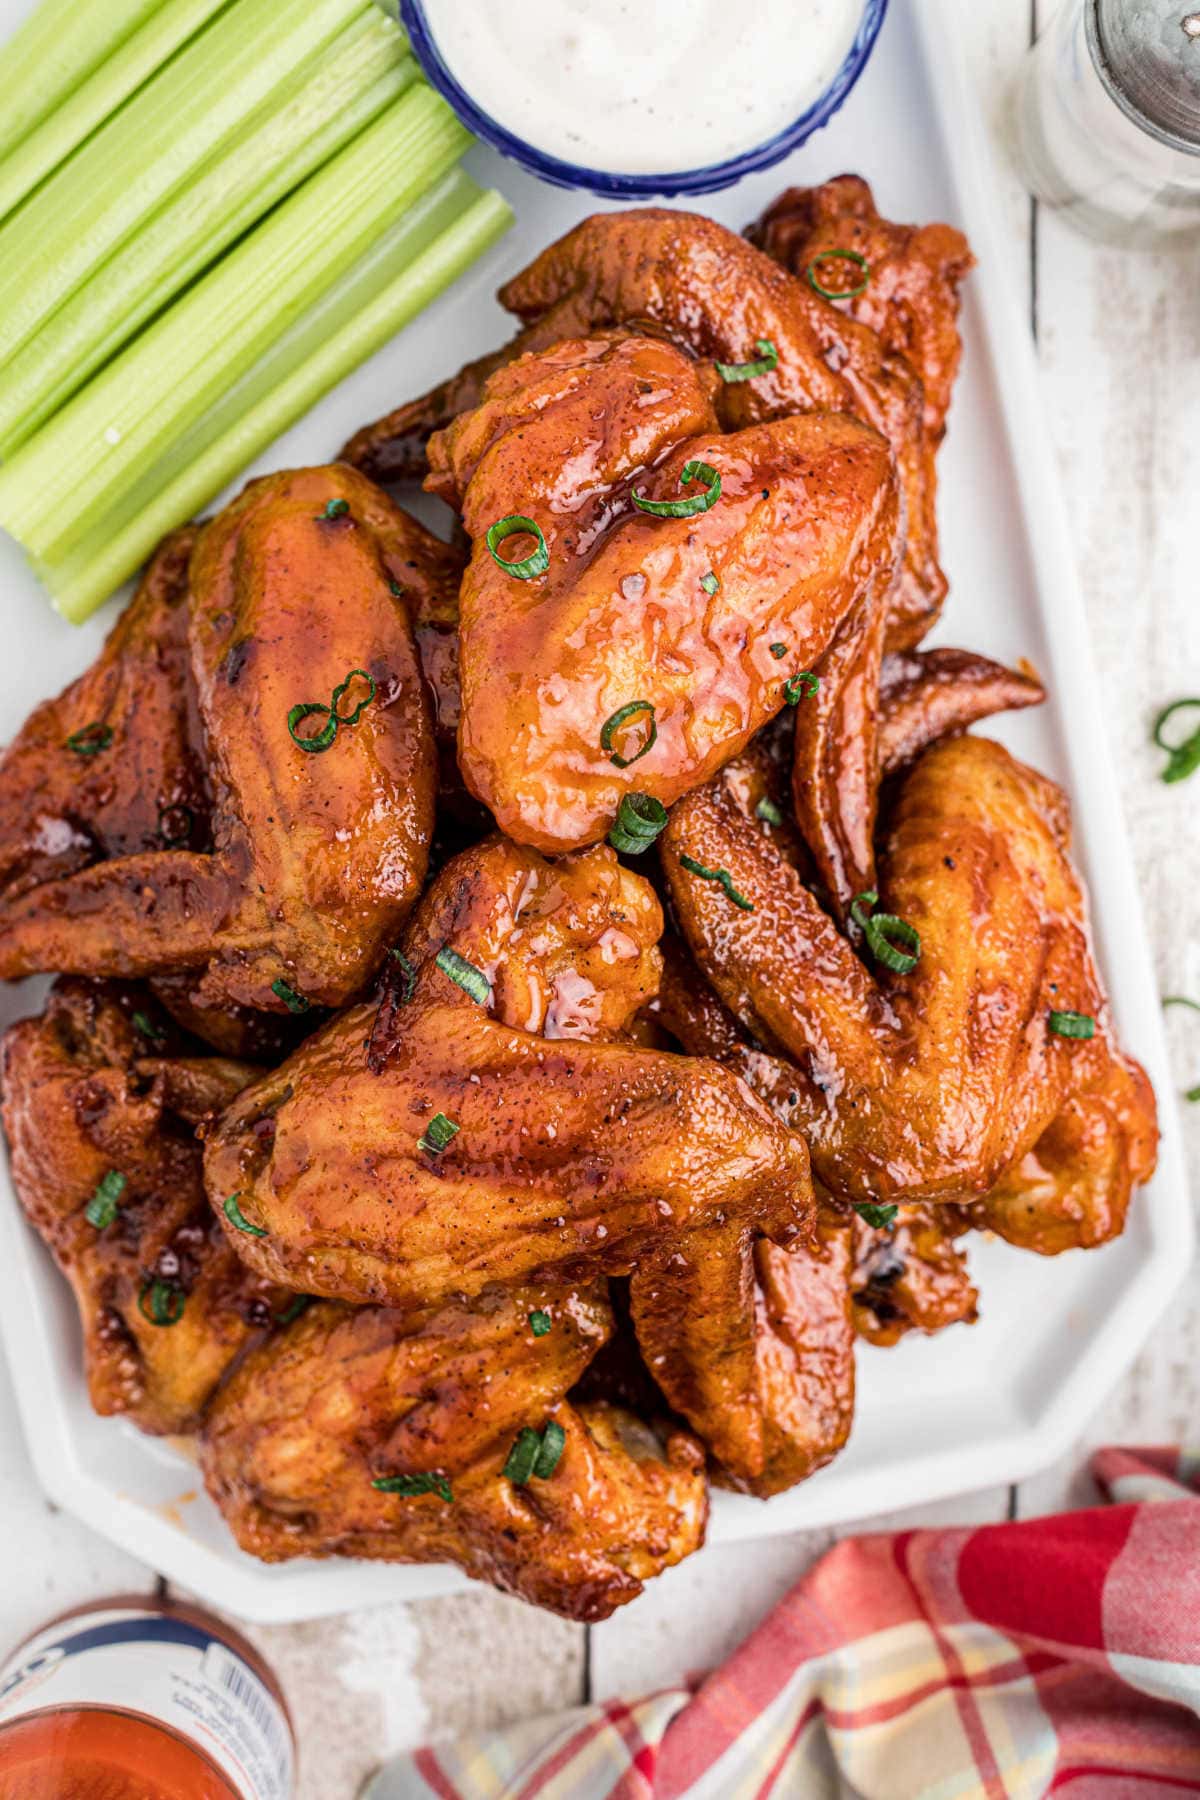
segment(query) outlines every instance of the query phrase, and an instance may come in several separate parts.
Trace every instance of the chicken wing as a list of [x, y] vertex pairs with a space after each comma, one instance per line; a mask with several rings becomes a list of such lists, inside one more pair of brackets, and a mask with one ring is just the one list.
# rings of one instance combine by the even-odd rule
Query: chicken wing
[[[750, 240], [801, 279], [817, 259], [817, 280], [831, 291], [862, 289], [834, 303], [877, 333], [887, 352], [907, 359], [923, 383], [925, 428], [931, 449], [941, 441], [963, 350], [958, 325], [961, 285], [976, 261], [964, 236], [953, 227], [937, 223], [918, 227], [890, 222], [878, 213], [870, 186], [860, 177], [846, 174], [809, 189], [790, 188], [778, 197], [746, 235]], [[866, 269], [848, 263], [839, 281], [836, 252], [847, 251], [864, 258]]]
[[[533, 1285], [447, 1305], [417, 1324], [388, 1309], [317, 1305], [244, 1363], [211, 1410], [201, 1446], [206, 1483], [243, 1548], [270, 1562], [297, 1556], [357, 1555], [402, 1562], [448, 1561], [508, 1592], [574, 1619], [599, 1620], [641, 1592], [643, 1582], [701, 1546], [707, 1511], [703, 1448], [683, 1430], [654, 1430], [617, 1407], [600, 1402], [571, 1403], [566, 1396], [612, 1328], [601, 1284], [579, 1289]], [[523, 1430], [541, 1434], [550, 1466], [520, 1482], [505, 1474], [508, 1457]], [[551, 1320], [548, 1331], [535, 1337], [529, 1319], [537, 1311]]]
[[[474, 548], [461, 593], [462, 718], [458, 751], [465, 778], [510, 837], [549, 852], [594, 842], [611, 827], [623, 796], [639, 790], [667, 804], [708, 777], [795, 695], [790, 677], [813, 666], [839, 633], [875, 644], [874, 670], [899, 548], [898, 500], [887, 445], [848, 416], [798, 416], [721, 436], [713, 410], [714, 371], [655, 339], [612, 337], [567, 342], [494, 375], [483, 403], [430, 444], [431, 486], [460, 505]], [[517, 580], [487, 541], [490, 526], [518, 512], [537, 521], [549, 559], [543, 574]], [[687, 517], [647, 516], [634, 501], [674, 505], [698, 464], [719, 476], [718, 501]]]
[[630, 1283], [631, 1316], [645, 1363], [671, 1404], [703, 1438], [718, 1465], [716, 1480], [764, 1497], [795, 1485], [832, 1460], [848, 1438], [854, 1410], [855, 1377], [849, 1281], [850, 1235], [847, 1221], [823, 1213], [813, 1243], [788, 1250], [761, 1238], [753, 1242], [724, 1223], [709, 1224], [640, 1259]]
[[913, 761], [923, 750], [936, 741], [965, 731], [969, 726], [1002, 711], [1019, 710], [1044, 703], [1045, 687], [1027, 664], [1016, 671], [968, 651], [950, 648], [890, 654], [882, 666], [878, 742], [881, 776], [887, 777]]
[[74, 1288], [82, 1325], [91, 1404], [101, 1414], [123, 1414], [147, 1433], [182, 1433], [196, 1428], [210, 1395], [231, 1364], [292, 1298], [245, 1267], [227, 1244], [205, 1201], [195, 1123], [228, 1102], [258, 1071], [221, 1058], [187, 1058], [169, 1021], [142, 990], [102, 983], [63, 979], [52, 990], [43, 1015], [13, 1024], [0, 1043], [0, 1080], [13, 1183], [24, 1211]]
[[501, 290], [500, 301], [526, 324], [510, 345], [356, 435], [342, 452], [348, 460], [383, 479], [420, 473], [422, 447], [431, 434], [479, 403], [489, 378], [513, 359], [613, 325], [655, 330], [698, 357], [738, 366], [756, 358], [758, 340], [769, 340], [778, 355], [777, 367], [756, 379], [724, 384], [716, 402], [722, 426], [729, 431], [812, 411], [851, 413], [878, 429], [893, 448], [905, 497], [907, 532], [903, 572], [892, 599], [890, 642], [903, 647], [918, 641], [939, 612], [947, 585], [937, 562], [936, 529], [921, 383], [908, 361], [887, 351], [874, 331], [852, 319], [735, 234], [696, 214], [651, 208], [592, 216], [546, 250]]
[[[739, 783], [726, 774], [676, 806], [661, 843], [673, 906], [697, 962], [724, 1002], [759, 1041], [794, 1060], [814, 1169], [834, 1197], [854, 1201], [965, 1201], [986, 1196], [1050, 1133], [1060, 1143], [1064, 1108], [1105, 1106], [1111, 1130], [1106, 1158], [1070, 1162], [1079, 1189], [1073, 1198], [1104, 1236], [1119, 1231], [1130, 1192], [1153, 1171], [1157, 1133], [1152, 1092], [1140, 1067], [1120, 1054], [1088, 942], [1083, 894], [1069, 860], [1067, 806], [1059, 789], [986, 740], [959, 737], [928, 749], [902, 778], [881, 847], [881, 905], [920, 934], [919, 961], [903, 975], [870, 971], [808, 890], [771, 829], [742, 810]], [[1055, 1022], [1078, 1015], [1091, 1038], [1062, 1035]]]
[[355, 1007], [310, 1037], [290, 1061], [238, 1098], [207, 1141], [206, 1182], [215, 1205], [236, 1191], [243, 1214], [264, 1235], [241, 1238], [237, 1248], [260, 1274], [327, 1297], [416, 1308], [499, 1281], [510, 1285], [536, 1270], [626, 1272], [651, 1245], [722, 1213], [787, 1242], [807, 1231], [813, 1210], [805, 1149], [726, 1069], [621, 1042], [585, 1041], [631, 1017], [657, 984], [661, 912], [649, 886], [603, 848], [554, 864], [497, 840], [448, 864], [427, 895], [404, 946], [403, 987], [376, 1005]]
[[[200, 533], [190, 559], [186, 693], [176, 699], [175, 745], [202, 743], [212, 797], [211, 850], [183, 839], [173, 848], [148, 849], [122, 842], [109, 857], [101, 840], [89, 845], [84, 865], [21, 882], [0, 904], [0, 976], [10, 979], [43, 969], [132, 976], [195, 969], [197, 1005], [243, 1005], [274, 1012], [341, 1003], [363, 987], [422, 885], [432, 820], [434, 768], [428, 708], [401, 590], [434, 542], [353, 469], [331, 466], [258, 480]], [[73, 817], [47, 812], [31, 774], [39, 760], [52, 769], [45, 790], [55, 798], [82, 761], [89, 786], [69, 801], [86, 825], [85, 801], [140, 770], [144, 718], [152, 734], [146, 816], [177, 791], [162, 784], [184, 753], [159, 749], [159, 730], [180, 681], [180, 653], [160, 665], [143, 645], [146, 616], [168, 635], [179, 631], [168, 594], [157, 608], [150, 590], [129, 631], [119, 627], [96, 671], [31, 720], [0, 772], [0, 795], [32, 822], [20, 836], [58, 839]], [[194, 704], [199, 730], [183, 729]], [[158, 702], [143, 714], [143, 693]]]
[[[975, 1322], [979, 1300], [958, 1241], [972, 1223], [966, 1209], [947, 1205], [908, 1204], [901, 1207], [891, 1225], [874, 1227], [860, 1214], [836, 1208], [822, 1189], [818, 1191], [822, 1240], [840, 1216], [843, 1227], [852, 1227], [848, 1279], [853, 1323], [857, 1334], [879, 1345], [893, 1344], [911, 1328], [931, 1335], [953, 1324]], [[803, 1130], [819, 1097], [807, 1089], [797, 1068], [756, 1045], [708, 984], [679, 940], [669, 936], [664, 945], [664, 976], [656, 1011], [663, 1024], [689, 1054], [708, 1056], [732, 1066], [785, 1123]], [[791, 1260], [793, 1282], [806, 1283], [803, 1252], [795, 1251]], [[815, 1371], [800, 1368], [808, 1385], [818, 1385], [826, 1376], [819, 1362]], [[758, 1252], [760, 1265], [768, 1247], [775, 1266], [781, 1261], [774, 1248], [763, 1245]], [[801, 1314], [799, 1298], [793, 1311]]]

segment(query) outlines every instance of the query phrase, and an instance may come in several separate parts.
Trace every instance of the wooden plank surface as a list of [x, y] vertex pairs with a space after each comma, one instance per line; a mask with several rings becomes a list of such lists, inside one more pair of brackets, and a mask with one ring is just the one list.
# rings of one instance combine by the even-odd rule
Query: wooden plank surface
[[[1195, 352], [1195, 306], [1200, 248], [1147, 257], [1096, 248], [1032, 207], [1017, 178], [1002, 165], [1000, 178], [1011, 266], [1035, 312], [1052, 433], [1061, 458], [1136, 860], [1164, 990], [1200, 995], [1200, 845], [1194, 792], [1161, 786], [1147, 722], [1166, 699], [1200, 691], [1200, 611], [1195, 592], [1200, 498], [1190, 481], [1193, 422], [1200, 413], [1200, 361]], [[755, 1545], [723, 1547], [668, 1574], [635, 1605], [589, 1633], [484, 1591], [252, 1633], [281, 1673], [302, 1739], [302, 1800], [350, 1800], [362, 1779], [388, 1753], [427, 1738], [569, 1705], [586, 1696], [660, 1687], [721, 1659], [835, 1535], [811, 1532]], [[1195, 1286], [1171, 1310], [1127, 1381], [1081, 1432], [1080, 1445], [1059, 1466], [1015, 1491], [997, 1489], [901, 1518], [883, 1516], [871, 1526], [987, 1519], [1044, 1510], [1089, 1496], [1082, 1474], [1088, 1446], [1107, 1441], [1168, 1441], [1195, 1432], [1200, 1412], [1200, 1302]], [[23, 1456], [7, 1374], [0, 1368], [0, 1532], [23, 1553], [5, 1558], [4, 1632], [14, 1636], [57, 1609], [90, 1595], [152, 1584], [148, 1573], [79, 1524], [47, 1509]], [[1030, 36], [1028, 0], [976, 0], [961, 13], [980, 104], [1000, 140], [1008, 85]], [[1200, 1082], [1200, 1016], [1176, 1012], [1170, 1026], [1180, 1086]], [[1191, 1166], [1200, 1166], [1200, 1107], [1187, 1122]]]

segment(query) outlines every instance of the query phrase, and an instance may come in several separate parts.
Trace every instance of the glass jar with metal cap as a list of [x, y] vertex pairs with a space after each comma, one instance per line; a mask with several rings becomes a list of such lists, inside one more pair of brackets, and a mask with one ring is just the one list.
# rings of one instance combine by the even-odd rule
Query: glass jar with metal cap
[[1184, 231], [1200, 231], [1200, 5], [1190, 7], [1181, 0], [1066, 0], [1026, 59], [1016, 93], [1014, 123], [1017, 155], [1028, 183], [1038, 197], [1093, 235], [1121, 244], [1152, 246]]

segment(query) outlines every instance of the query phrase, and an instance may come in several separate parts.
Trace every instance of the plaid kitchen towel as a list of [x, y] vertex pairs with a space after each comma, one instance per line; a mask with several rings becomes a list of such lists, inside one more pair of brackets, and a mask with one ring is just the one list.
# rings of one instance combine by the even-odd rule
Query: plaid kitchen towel
[[698, 1684], [636, 1700], [613, 1700], [407, 1755], [390, 1764], [367, 1789], [371, 1800], [772, 1800], [1036, 1800], [1169, 1800], [1200, 1791], [1200, 1460], [1168, 1449], [1101, 1451], [1092, 1468], [1110, 1505], [1084, 1512], [980, 1528], [904, 1532], [845, 1540], [821, 1559], [724, 1666]]

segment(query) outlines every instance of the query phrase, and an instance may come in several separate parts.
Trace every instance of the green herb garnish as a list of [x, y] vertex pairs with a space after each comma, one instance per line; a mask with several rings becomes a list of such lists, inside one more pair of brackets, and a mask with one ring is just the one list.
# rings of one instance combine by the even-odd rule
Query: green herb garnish
[[787, 654], [788, 646], [782, 642], [775, 642], [769, 646], [771, 654], [776, 660], [780, 660]]
[[535, 1310], [528, 1315], [528, 1320], [533, 1336], [537, 1339], [548, 1334], [552, 1328], [552, 1318], [547, 1312], [540, 1310]]
[[125, 1175], [115, 1170], [110, 1170], [102, 1177], [85, 1209], [85, 1219], [98, 1231], [102, 1231], [112, 1224], [117, 1214], [119, 1202], [128, 1182]]
[[777, 827], [783, 825], [785, 821], [783, 812], [775, 802], [768, 797], [763, 797], [758, 803], [755, 810], [758, 818], [769, 825]]
[[156, 1278], [143, 1284], [138, 1297], [138, 1309], [147, 1321], [158, 1327], [172, 1326], [182, 1317], [186, 1303], [186, 1295], [179, 1287], [161, 1278]]
[[1200, 711], [1200, 698], [1178, 700], [1165, 708], [1156, 718], [1153, 728], [1153, 741], [1168, 754], [1168, 760], [1160, 778], [1166, 783], [1174, 783], [1189, 778], [1200, 766], [1200, 723], [1189, 736], [1177, 743], [1172, 743], [1163, 737], [1163, 729], [1169, 719], [1178, 712], [1188, 710]]
[[[298, 747], [309, 753], [322, 753], [333, 745], [340, 726], [352, 727], [357, 723], [363, 711], [376, 697], [377, 685], [373, 677], [365, 670], [357, 668], [351, 670], [342, 682], [333, 689], [330, 704], [314, 702], [297, 704], [290, 709], [287, 718], [287, 726], [289, 734]], [[340, 714], [338, 710], [339, 703], [356, 677], [368, 682], [370, 692], [347, 715]], [[296, 728], [307, 717], [325, 715], [326, 723], [318, 733], [301, 735]]]
[[[600, 738], [601, 747], [609, 754], [609, 759], [616, 767], [625, 768], [639, 760], [652, 748], [657, 738], [656, 710], [654, 704], [646, 700], [635, 700], [618, 709], [607, 719], [601, 729]], [[613, 750], [613, 738], [616, 731], [630, 719], [648, 712], [650, 720], [649, 734], [645, 742], [633, 756], [627, 758]]]
[[855, 1210], [864, 1221], [874, 1229], [889, 1230], [893, 1227], [899, 1208], [897, 1204], [882, 1205], [868, 1202], [854, 1203]]
[[477, 1003], [484, 1006], [489, 1002], [492, 990], [491, 982], [483, 972], [451, 948], [443, 946], [436, 958], [436, 966]]
[[713, 596], [719, 591], [721, 585], [719, 579], [713, 571], [708, 571], [701, 579], [700, 585], [708, 595]]
[[317, 517], [319, 522], [334, 520], [348, 515], [350, 510], [349, 503], [345, 498], [333, 498], [327, 502], [324, 512]]
[[[866, 292], [871, 280], [870, 264], [863, 255], [853, 250], [842, 248], [832, 248], [818, 254], [808, 264], [805, 272], [807, 280], [814, 291], [827, 300], [852, 299]], [[857, 266], [863, 277], [859, 285], [834, 290], [826, 287], [819, 280], [816, 272], [820, 264], [828, 261], [847, 261]]]
[[274, 1316], [274, 1324], [281, 1328], [289, 1325], [302, 1315], [315, 1303], [316, 1297], [308, 1294], [297, 1294], [283, 1312]]
[[139, 1010], [133, 1012], [131, 1019], [132, 1024], [136, 1031], [153, 1043], [163, 1043], [166, 1038], [166, 1033], [155, 1025], [145, 1012]]
[[523, 1428], [515, 1441], [502, 1471], [503, 1475], [515, 1485], [525, 1485], [531, 1478], [548, 1479], [556, 1469], [565, 1445], [566, 1435], [564, 1429], [554, 1421], [549, 1421], [541, 1433], [530, 1427]]
[[859, 894], [851, 904], [851, 917], [863, 932], [869, 949], [874, 959], [896, 973], [907, 974], [918, 965], [921, 953], [921, 939], [916, 929], [899, 917], [885, 913], [874, 913], [872, 909], [878, 904], [878, 893], [872, 890]]
[[430, 1121], [424, 1133], [418, 1141], [418, 1148], [434, 1154], [441, 1154], [460, 1130], [459, 1125], [439, 1111]]
[[714, 365], [722, 380], [727, 383], [736, 383], [751, 380], [774, 370], [778, 364], [779, 358], [777, 348], [770, 339], [759, 338], [755, 346], [761, 354], [759, 360], [736, 364], [729, 364], [718, 361]]
[[811, 672], [805, 671], [792, 676], [783, 684], [783, 696], [787, 706], [797, 706], [803, 698], [808, 697], [817, 692], [820, 686], [820, 678]]
[[398, 948], [389, 949], [388, 955], [397, 963], [402, 973], [403, 983], [397, 1000], [400, 1005], [407, 1005], [411, 1000], [415, 991], [417, 979], [417, 969]]
[[96, 755], [108, 748], [113, 740], [113, 731], [109, 726], [97, 720], [70, 734], [66, 740], [66, 747], [77, 755], [87, 757]]
[[702, 879], [718, 883], [735, 906], [746, 912], [753, 912], [756, 907], [735, 886], [729, 872], [725, 868], [715, 869], [709, 868], [687, 854], [680, 856], [681, 867]]
[[283, 978], [277, 978], [271, 985], [271, 991], [282, 1000], [290, 1012], [296, 1015], [304, 1014], [310, 1010], [311, 1002], [304, 996], [291, 987]]
[[226, 1198], [223, 1205], [225, 1215], [238, 1230], [246, 1234], [261, 1237], [268, 1235], [265, 1229], [250, 1224], [242, 1214], [239, 1203], [240, 1195], [235, 1192]]
[[1095, 1020], [1092, 1016], [1070, 1011], [1050, 1011], [1048, 1018], [1048, 1028], [1051, 1033], [1069, 1039], [1086, 1041], [1095, 1038]]
[[702, 481], [705, 485], [702, 492], [681, 500], [669, 501], [654, 501], [645, 499], [634, 492], [630, 495], [634, 504], [639, 510], [657, 517], [678, 518], [691, 517], [709, 511], [721, 495], [721, 477], [711, 465], [697, 459], [685, 464], [679, 479], [681, 489], [694, 481]]
[[432, 1474], [418, 1473], [419, 1474], [387, 1476], [373, 1479], [371, 1485], [376, 1490], [405, 1497], [418, 1497], [436, 1493], [446, 1504], [454, 1501], [450, 1482], [446, 1477]]
[[[536, 521], [525, 515], [513, 514], [498, 520], [489, 527], [485, 539], [486, 546], [494, 561], [508, 574], [520, 580], [529, 580], [544, 574], [549, 565], [550, 557], [545, 538]], [[510, 562], [500, 555], [498, 546], [514, 535], [531, 535], [537, 539], [537, 549], [526, 558]]]
[[665, 827], [668, 819], [667, 809], [654, 797], [641, 793], [632, 793], [622, 797], [615, 823], [608, 835], [608, 841], [613, 848], [626, 854], [639, 855], [646, 851]]

